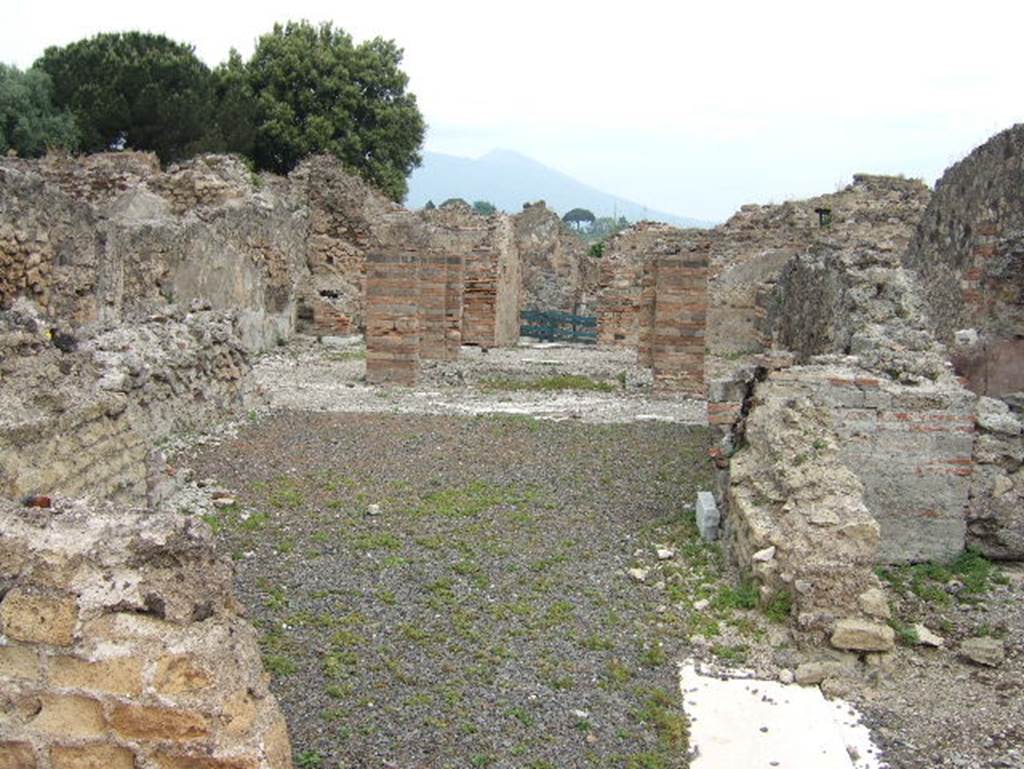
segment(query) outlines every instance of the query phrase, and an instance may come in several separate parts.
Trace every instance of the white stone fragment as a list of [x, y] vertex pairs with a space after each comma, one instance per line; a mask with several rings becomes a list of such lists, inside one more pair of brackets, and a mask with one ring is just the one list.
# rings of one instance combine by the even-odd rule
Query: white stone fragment
[[720, 514], [713, 494], [703, 490], [697, 494], [696, 511], [696, 522], [701, 537], [706, 541], [714, 541], [719, 538]]

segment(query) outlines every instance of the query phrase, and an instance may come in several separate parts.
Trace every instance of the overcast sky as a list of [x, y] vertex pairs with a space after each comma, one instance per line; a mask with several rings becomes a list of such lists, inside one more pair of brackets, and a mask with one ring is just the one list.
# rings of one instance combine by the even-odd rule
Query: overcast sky
[[620, 2], [606, 8], [599, 3], [521, 0], [508, 3], [376, 0], [355, 3], [300, 0], [230, 4], [208, 1], [91, 3], [7, 0], [0, 29], [0, 60], [27, 68], [47, 47], [105, 31], [143, 29], [193, 43], [199, 56], [213, 67], [234, 47], [247, 57], [259, 35], [286, 19], [330, 20], [360, 40], [378, 35], [396, 40], [406, 50], [405, 69], [429, 126], [425, 149], [472, 157], [494, 148], [514, 149], [606, 191], [679, 215], [723, 221], [744, 202], [765, 203], [833, 191], [858, 171], [903, 174], [933, 182], [943, 169], [993, 134], [1024, 119], [1024, 94], [1020, 86], [1024, 4], [1017, 0], [960, 2], [901, 0], [726, 2]]

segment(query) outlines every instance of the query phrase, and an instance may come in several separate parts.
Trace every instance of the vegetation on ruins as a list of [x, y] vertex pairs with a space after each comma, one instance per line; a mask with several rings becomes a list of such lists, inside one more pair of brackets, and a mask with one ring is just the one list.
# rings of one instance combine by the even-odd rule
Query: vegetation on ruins
[[478, 200], [473, 202], [473, 208], [476, 213], [483, 215], [490, 215], [496, 213], [497, 209], [493, 203], [483, 200]]
[[77, 131], [73, 115], [67, 111], [57, 109], [52, 102], [52, 84], [48, 75], [40, 69], [33, 68], [23, 72], [15, 67], [0, 64], [0, 155], [12, 150], [22, 157], [37, 157], [50, 148], [73, 148], [77, 142]]
[[195, 55], [192, 46], [173, 41], [162, 35], [130, 32], [101, 34], [60, 47], [49, 47], [35, 65], [52, 78], [56, 107], [74, 113], [79, 133], [76, 149], [86, 152], [96, 152], [123, 146], [154, 151], [164, 162], [185, 158], [201, 149], [213, 112], [210, 71]]
[[425, 124], [413, 94], [407, 92], [408, 76], [400, 69], [403, 53], [395, 42], [378, 37], [356, 45], [345, 31], [328, 23], [316, 26], [304, 21], [278, 25], [258, 40], [255, 52], [247, 62], [233, 49], [227, 61], [211, 71], [195, 54], [193, 46], [148, 32], [104, 33], [63, 46], [48, 48], [31, 71], [0, 68], [0, 151], [11, 149], [24, 156], [38, 156], [51, 146], [89, 153], [124, 148], [155, 152], [164, 163], [185, 159], [201, 152], [235, 152], [249, 159], [257, 169], [286, 173], [311, 154], [331, 154], [394, 200], [404, 199], [408, 174], [419, 164]]

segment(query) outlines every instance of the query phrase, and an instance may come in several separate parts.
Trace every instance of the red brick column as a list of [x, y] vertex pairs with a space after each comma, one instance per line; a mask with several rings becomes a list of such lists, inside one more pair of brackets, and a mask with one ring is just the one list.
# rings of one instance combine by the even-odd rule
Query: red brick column
[[[648, 334], [650, 364], [654, 371], [655, 387], [683, 392], [700, 397], [705, 395], [704, 369], [707, 296], [708, 251], [706, 246], [696, 246], [679, 254], [657, 257], [654, 275], [653, 325]], [[645, 280], [645, 294], [649, 291]], [[641, 356], [646, 347], [642, 343]]]
[[368, 382], [412, 385], [416, 382], [419, 364], [419, 253], [409, 250], [393, 250], [387, 252], [370, 254], [367, 258], [366, 309], [366, 337], [367, 353], [366, 376]]
[[459, 357], [462, 340], [464, 273], [464, 265], [462, 257], [457, 255], [448, 255], [445, 261], [445, 359], [454, 360]]
[[444, 360], [447, 354], [447, 321], [446, 312], [447, 290], [447, 260], [444, 254], [436, 252], [427, 252], [421, 256], [418, 267], [418, 294], [419, 356], [425, 360]]

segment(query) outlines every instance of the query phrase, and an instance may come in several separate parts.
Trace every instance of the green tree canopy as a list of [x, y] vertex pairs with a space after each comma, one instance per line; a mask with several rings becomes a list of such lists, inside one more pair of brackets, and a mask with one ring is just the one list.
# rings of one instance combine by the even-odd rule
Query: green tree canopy
[[73, 115], [69, 111], [58, 111], [51, 102], [52, 85], [49, 76], [39, 69], [30, 69], [24, 72], [0, 63], [0, 156], [13, 149], [21, 157], [38, 157], [51, 147], [71, 149], [77, 145], [78, 135]]
[[187, 157], [198, 148], [210, 125], [212, 110], [210, 70], [195, 56], [192, 46], [172, 41], [165, 36], [138, 32], [100, 34], [65, 46], [48, 48], [36, 64], [50, 76], [54, 85], [54, 101], [57, 107], [74, 113], [80, 133], [79, 148], [87, 152], [102, 151], [120, 142], [135, 149], [155, 151], [164, 162]]
[[234, 152], [252, 158], [255, 146], [258, 105], [250, 83], [246, 66], [240, 55], [234, 48], [230, 50], [228, 61], [218, 66], [212, 73], [212, 86], [214, 109], [207, 135], [203, 143], [203, 150], [217, 152]]
[[479, 200], [474, 202], [472, 207], [476, 213], [483, 215], [490, 215], [496, 213], [497, 210], [495, 205], [489, 201]]
[[396, 201], [404, 198], [407, 189], [406, 178], [421, 161], [419, 151], [426, 128], [414, 95], [405, 91], [409, 79], [400, 68], [403, 52], [393, 41], [377, 38], [354, 46], [350, 35], [328, 23], [316, 27], [305, 21], [275, 26], [272, 32], [260, 38], [247, 68], [250, 86], [258, 102], [254, 156], [257, 166], [286, 174], [305, 156], [321, 152], [333, 154]]
[[582, 227], [583, 223], [593, 224], [596, 219], [595, 215], [588, 210], [580, 208], [575, 208], [567, 212], [563, 217], [563, 221], [572, 225], [578, 230]]

